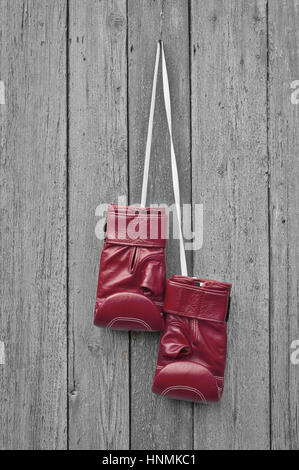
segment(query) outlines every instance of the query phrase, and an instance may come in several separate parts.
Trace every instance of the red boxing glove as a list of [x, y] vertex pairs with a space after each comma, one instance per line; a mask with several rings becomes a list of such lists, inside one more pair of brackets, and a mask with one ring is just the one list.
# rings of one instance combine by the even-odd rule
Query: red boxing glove
[[164, 208], [142, 208], [131, 206], [122, 206], [110, 205], [108, 209], [107, 229], [106, 238], [101, 258], [94, 322], [96, 326], [124, 330], [136, 330], [159, 331], [163, 329], [164, 324], [163, 305], [166, 279], [165, 254], [167, 219]]
[[226, 356], [227, 335], [226, 330], [226, 320], [231, 284], [202, 279], [196, 279], [184, 276], [174, 276], [167, 282], [164, 306], [164, 312], [167, 313], [165, 328], [161, 337], [159, 355], [152, 389], [154, 393], [176, 399], [207, 403], [219, 401], [222, 395]]

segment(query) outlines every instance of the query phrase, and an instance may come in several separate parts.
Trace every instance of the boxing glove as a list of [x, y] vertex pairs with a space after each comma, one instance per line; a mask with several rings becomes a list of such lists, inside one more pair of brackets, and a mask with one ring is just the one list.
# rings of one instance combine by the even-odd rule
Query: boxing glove
[[124, 330], [135, 330], [158, 331], [162, 330], [164, 325], [163, 305], [166, 279], [165, 258], [165, 252], [167, 225], [167, 218], [164, 208], [142, 208], [131, 206], [123, 206], [109, 205], [108, 210], [106, 238], [101, 256], [97, 295], [94, 318], [94, 324], [101, 327]]
[[159, 353], [152, 391], [157, 394], [177, 399], [204, 403], [219, 401], [222, 395], [226, 357], [227, 334], [226, 329], [226, 320], [231, 284], [223, 283], [211, 280], [190, 278], [186, 276], [174, 276], [167, 281], [164, 305], [166, 316], [165, 328], [161, 337]]

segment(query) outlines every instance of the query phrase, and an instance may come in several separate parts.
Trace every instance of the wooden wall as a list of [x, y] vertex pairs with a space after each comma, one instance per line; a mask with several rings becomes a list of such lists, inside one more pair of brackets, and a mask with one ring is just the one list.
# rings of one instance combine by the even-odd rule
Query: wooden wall
[[[0, 449], [299, 449], [299, 367], [290, 363], [291, 342], [299, 337], [299, 133], [299, 105], [291, 103], [291, 83], [299, 78], [299, 0], [0, 0], [0, 79], [5, 85], [5, 104], [0, 104], [0, 204], [1, 224], [0, 247], [0, 338], [5, 350], [5, 364], [0, 365]], [[218, 404], [206, 406], [164, 399], [150, 393], [160, 335], [99, 330], [92, 325], [101, 245], [95, 234], [95, 209], [100, 203], [116, 202], [119, 195], [130, 203], [139, 203], [156, 42], [161, 36], [164, 42], [171, 89], [174, 134], [183, 203], [204, 204], [204, 239], [202, 249], [188, 253], [189, 273], [233, 282], [229, 329], [228, 365], [223, 400]], [[169, 141], [160, 79], [158, 87], [148, 202], [172, 203]], [[170, 240], [167, 247], [168, 274], [179, 273], [178, 242]]]

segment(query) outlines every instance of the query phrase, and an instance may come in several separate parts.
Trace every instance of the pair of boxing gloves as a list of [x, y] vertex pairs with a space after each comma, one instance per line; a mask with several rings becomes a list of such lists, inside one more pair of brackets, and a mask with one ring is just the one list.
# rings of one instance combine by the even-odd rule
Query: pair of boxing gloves
[[162, 331], [157, 364], [152, 389], [154, 393], [172, 398], [205, 403], [219, 401], [222, 395], [226, 358], [227, 335], [226, 324], [231, 284], [209, 280], [176, 275], [166, 281], [165, 253], [167, 224], [167, 217], [164, 208], [145, 208], [110, 205], [108, 211], [106, 238], [101, 258], [94, 322], [96, 326], [122, 330]]

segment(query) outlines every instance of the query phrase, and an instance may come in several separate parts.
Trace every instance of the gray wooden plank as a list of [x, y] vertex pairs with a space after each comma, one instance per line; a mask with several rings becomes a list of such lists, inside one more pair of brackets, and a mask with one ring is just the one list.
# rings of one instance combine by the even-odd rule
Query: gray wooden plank
[[[130, 203], [140, 203], [142, 179], [150, 100], [157, 40], [162, 32], [169, 75], [172, 102], [174, 138], [179, 170], [182, 202], [188, 203], [191, 199], [190, 140], [190, 101], [189, 78], [189, 42], [188, 1], [156, 1], [140, 0], [128, 2], [129, 122]], [[131, 344], [131, 448], [136, 449], [181, 449], [192, 448], [193, 442], [192, 415], [192, 404], [162, 398], [152, 394], [151, 389], [158, 351], [159, 334], [133, 333]], [[161, 74], [157, 92], [157, 101], [154, 125], [149, 188], [148, 203], [162, 203], [173, 204], [174, 200], [171, 181], [170, 150], [166, 118], [162, 95]], [[167, 251], [167, 259], [168, 275], [179, 273], [179, 250], [178, 241], [169, 240]], [[187, 258], [191, 268], [190, 251]]]
[[117, 202], [117, 195], [127, 195], [127, 128], [126, 123], [127, 109], [126, 0], [114, 0], [109, 2], [70, 0], [70, 88], [69, 103], [70, 135], [69, 168], [69, 348], [70, 449], [127, 449], [129, 445], [129, 333], [101, 330], [92, 325], [96, 293], [100, 254], [102, 243], [95, 237], [95, 227], [98, 220], [95, 216], [95, 208], [102, 203]]
[[0, 170], [1, 190], [0, 287], [1, 291], [0, 318], [0, 339], [5, 344], [6, 365], [0, 365], [0, 449], [65, 449], [67, 444], [67, 346], [66, 319], [66, 147], [66, 1], [57, 0], [23, 1], [0, 0], [0, 48], [1, 80], [5, 83], [6, 105], [0, 105], [0, 142], [1, 163]]
[[230, 318], [228, 325], [228, 365], [226, 373], [224, 396], [219, 404], [205, 406], [197, 405], [194, 410], [194, 430], [195, 448], [202, 449], [242, 449], [269, 448], [269, 337], [268, 214], [267, 113], [267, 40], [266, 1], [214, 0], [208, 2], [191, 1], [192, 63], [192, 137], [193, 203], [204, 203], [204, 247], [195, 253], [194, 274], [233, 282]]
[[291, 84], [294, 80], [299, 80], [299, 0], [283, 1], [269, 1], [269, 124], [270, 186], [271, 292], [271, 343], [272, 445], [273, 449], [299, 449], [299, 383], [298, 366], [290, 362], [291, 342], [299, 339], [299, 321], [298, 312], [299, 296], [298, 292], [299, 272], [299, 247], [298, 243], [299, 223], [299, 191], [298, 187], [299, 175], [299, 138], [298, 134], [299, 112], [299, 104], [292, 103], [291, 98], [292, 91]]

